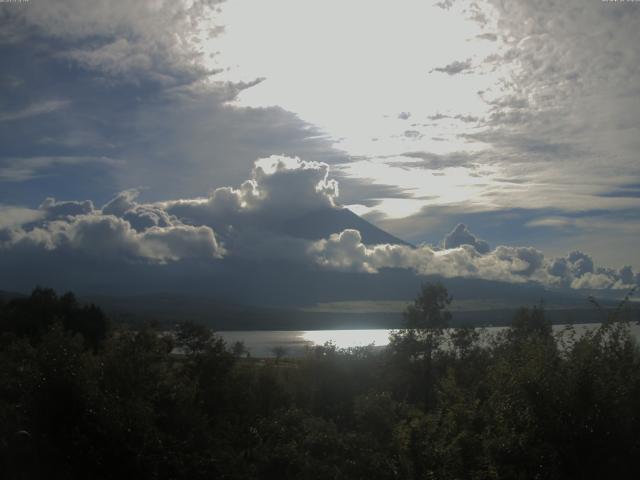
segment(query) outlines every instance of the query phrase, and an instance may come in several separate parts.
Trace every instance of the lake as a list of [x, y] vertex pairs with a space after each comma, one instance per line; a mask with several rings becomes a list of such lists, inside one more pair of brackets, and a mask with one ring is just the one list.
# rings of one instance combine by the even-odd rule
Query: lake
[[[286, 356], [302, 356], [307, 348], [333, 341], [338, 348], [344, 348], [366, 346], [372, 344], [376, 347], [385, 347], [388, 343], [388, 339], [391, 329], [358, 329], [356, 330], [320, 330], [298, 331], [220, 331], [216, 333], [230, 345], [237, 341], [242, 341], [253, 357], [275, 357], [273, 350], [277, 347], [285, 348]], [[578, 334], [598, 327], [599, 324], [575, 324], [575, 329]], [[636, 324], [631, 324], [631, 331], [636, 340], [640, 341], [640, 326]], [[486, 332], [491, 333], [496, 333], [508, 327], [487, 327]], [[558, 332], [565, 328], [565, 325], [553, 325], [553, 331]]]

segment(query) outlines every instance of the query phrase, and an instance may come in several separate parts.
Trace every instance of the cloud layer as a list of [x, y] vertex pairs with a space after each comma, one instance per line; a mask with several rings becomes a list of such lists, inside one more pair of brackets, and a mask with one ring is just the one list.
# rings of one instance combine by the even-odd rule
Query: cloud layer
[[73, 46], [58, 53], [60, 57], [75, 62], [82, 67], [104, 73], [116, 81], [137, 82], [152, 80], [161, 84], [173, 86], [192, 82], [214, 72], [207, 71], [198, 60], [203, 55], [198, 37], [204, 27], [208, 36], [215, 35], [215, 8], [219, 0], [131, 2], [106, 0], [95, 0], [89, 3], [81, 0], [64, 0], [49, 2], [36, 0], [15, 8], [7, 8], [5, 12], [12, 27], [6, 34], [4, 41], [17, 42], [34, 33], [69, 42], [85, 39], [94, 39], [79, 46]]
[[253, 261], [274, 260], [297, 264], [303, 267], [372, 274], [391, 268], [409, 269], [421, 275], [475, 278], [516, 283], [535, 282], [551, 287], [583, 289], [628, 289], [639, 283], [640, 279], [628, 266], [618, 270], [596, 267], [591, 256], [575, 250], [564, 257], [549, 258], [533, 247], [498, 246], [494, 248], [471, 232], [465, 224], [458, 224], [442, 241], [442, 247], [423, 245], [416, 247], [394, 244], [365, 245], [358, 230], [346, 229], [316, 241], [293, 237], [281, 229], [284, 222], [320, 211], [342, 208], [338, 201], [338, 183], [330, 177], [328, 164], [281, 156], [271, 156], [256, 161], [250, 178], [237, 187], [223, 187], [212, 190], [208, 197], [148, 203], [138, 203], [139, 190], [125, 190], [97, 209], [91, 201], [58, 201], [47, 197], [36, 210], [3, 207], [0, 211], [0, 257], [67, 252], [82, 258], [103, 258], [114, 262], [163, 264], [184, 261], [209, 262], [231, 257]]
[[[454, 277], [477, 278], [515, 283], [536, 282], [547, 286], [580, 289], [630, 289], [640, 284], [640, 275], [634, 275], [631, 267], [626, 266], [619, 270], [595, 267], [590, 256], [578, 251], [571, 252], [566, 257], [547, 259], [541, 251], [531, 247], [499, 246], [492, 250], [485, 249], [486, 243], [481, 244], [483, 252], [478, 251], [471, 243], [461, 243], [455, 247], [440, 250], [431, 246], [408, 247], [401, 245], [385, 245], [365, 246], [357, 230], [346, 230], [327, 239], [315, 242], [308, 251], [322, 268], [369, 273], [376, 273], [385, 268], [409, 268], [422, 275], [438, 275], [448, 278]], [[456, 235], [460, 225], [449, 235]]]
[[[269, 231], [270, 245], [285, 241], [274, 226], [300, 211], [331, 205], [337, 194], [336, 185], [319, 183], [323, 173], [314, 167], [307, 172], [308, 185], [285, 177], [254, 174], [244, 183], [254, 159], [277, 153], [318, 164], [329, 163], [343, 190], [342, 203], [412, 243], [426, 242], [452, 249], [466, 244], [487, 255], [490, 249], [461, 230], [439, 243], [453, 225], [464, 222], [492, 244], [531, 245], [555, 256], [579, 247], [606, 264], [640, 266], [635, 250], [640, 228], [638, 116], [638, 5], [631, 2], [597, 2], [545, 0], [542, 7], [529, 1], [451, 0], [444, 9], [419, 0], [409, 0], [400, 7], [383, 2], [329, 0], [312, 4], [293, 0], [270, 2], [199, 0], [91, 0], [32, 1], [0, 4], [0, 49], [3, 61], [0, 86], [0, 203], [5, 204], [3, 226], [15, 225], [26, 212], [12, 205], [29, 206], [30, 221], [47, 215], [47, 221], [66, 221], [67, 215], [110, 215], [126, 221], [138, 235], [153, 227], [208, 226], [230, 255], [237, 250], [259, 257]], [[36, 208], [47, 197], [93, 200], [94, 206], [53, 205]], [[293, 238], [287, 238], [290, 252], [304, 250]], [[108, 207], [113, 192], [122, 192]]]

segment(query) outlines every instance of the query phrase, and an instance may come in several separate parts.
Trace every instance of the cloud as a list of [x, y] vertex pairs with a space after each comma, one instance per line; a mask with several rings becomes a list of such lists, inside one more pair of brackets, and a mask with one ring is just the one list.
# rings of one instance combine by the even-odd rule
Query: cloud
[[[547, 260], [542, 252], [532, 247], [499, 246], [492, 250], [482, 248], [482, 253], [473, 246], [464, 242], [452, 247], [441, 250], [425, 245], [416, 248], [402, 245], [380, 245], [368, 246], [363, 244], [360, 233], [356, 230], [346, 230], [315, 242], [308, 248], [308, 253], [315, 263], [325, 269], [375, 274], [386, 268], [409, 268], [422, 275], [440, 275], [447, 278], [456, 277], [475, 278], [515, 283], [535, 282], [551, 287], [564, 287], [578, 289], [629, 289], [639, 284], [640, 276], [633, 273], [631, 267], [626, 266], [618, 271], [605, 268], [595, 268], [591, 257], [581, 252], [572, 252], [565, 257]], [[468, 238], [477, 239], [467, 228], [458, 226], [452, 233], [454, 239]]]
[[328, 164], [283, 156], [269, 156], [256, 161], [250, 178], [236, 187], [220, 187], [212, 190], [208, 197], [146, 203], [137, 201], [141, 191], [132, 189], [121, 192], [97, 210], [91, 201], [58, 201], [48, 197], [35, 212], [15, 207], [0, 209], [0, 255], [29, 258], [33, 255], [53, 255], [61, 251], [78, 259], [92, 258], [131, 264], [164, 264], [194, 261], [205, 262], [225, 257], [245, 261], [275, 261], [336, 271], [377, 274], [386, 269], [409, 269], [420, 275], [439, 275], [447, 278], [462, 277], [517, 283], [535, 282], [551, 287], [587, 289], [627, 289], [638, 283], [639, 278], [628, 265], [619, 270], [596, 266], [590, 255], [575, 250], [565, 256], [549, 259], [537, 248], [499, 245], [493, 249], [461, 223], [444, 237], [441, 248], [423, 245], [417, 247], [399, 244], [364, 244], [360, 231], [348, 228], [319, 240], [308, 240], [287, 234], [281, 227], [288, 221], [319, 210], [339, 208], [337, 180], [331, 178]]
[[596, 267], [591, 256], [581, 251], [573, 251], [564, 257], [555, 258], [548, 263], [547, 270], [557, 284], [568, 287], [579, 289], [629, 289], [634, 286], [640, 286], [640, 275], [634, 275], [631, 266], [625, 266], [617, 270], [604, 267]]
[[21, 182], [26, 181], [38, 176], [45, 175], [47, 171], [55, 167], [80, 165], [87, 164], [100, 164], [104, 165], [117, 166], [121, 163], [119, 160], [107, 157], [79, 156], [40, 156], [22, 158], [14, 157], [4, 158], [0, 157], [0, 180], [12, 182]]
[[89, 200], [81, 201], [67, 201], [57, 202], [53, 197], [47, 197], [44, 201], [38, 208], [45, 213], [45, 218], [49, 220], [54, 220], [81, 215], [87, 215], [94, 212], [94, 207], [93, 202]]
[[[282, 156], [271, 156], [256, 160], [251, 178], [236, 188], [224, 187], [213, 189], [209, 197], [141, 204], [137, 200], [140, 192], [137, 188], [120, 192], [98, 211], [91, 201], [58, 201], [48, 197], [39, 207], [38, 215], [29, 216], [22, 222], [4, 221], [3, 225], [19, 227], [3, 232], [5, 254], [10, 254], [12, 249], [29, 247], [49, 251], [64, 249], [95, 256], [104, 255], [126, 261], [137, 259], [159, 262], [177, 261], [187, 258], [217, 258], [227, 253], [226, 247], [219, 244], [214, 231], [219, 229], [234, 254], [248, 258], [288, 256], [295, 258], [303, 256], [307, 242], [272, 233], [282, 222], [315, 210], [337, 207], [338, 185], [336, 180], [329, 178], [329, 165], [323, 163]], [[278, 254], [283, 245], [290, 245]]]
[[456, 226], [450, 233], [445, 236], [443, 243], [445, 249], [449, 249], [456, 248], [462, 245], [469, 245], [475, 248], [480, 253], [487, 253], [490, 249], [489, 244], [485, 241], [480, 239], [475, 236], [468, 230], [467, 226], [461, 223]]
[[594, 263], [592, 259], [589, 255], [579, 251], [574, 251], [569, 254], [566, 259], [570, 266], [570, 270], [571, 270], [573, 274], [579, 277], [587, 273], [594, 273]]
[[[277, 106], [262, 108], [241, 108], [236, 101], [239, 94], [265, 81], [261, 74], [230, 80], [217, 77], [220, 43], [220, 2], [207, 0], [142, 0], [138, 2], [61, 0], [54, 2], [32, 1], [17, 8], [3, 7], [1, 43], [9, 26], [17, 33], [3, 47], [3, 74], [0, 82], [9, 86], [0, 93], [0, 118], [9, 121], [17, 128], [0, 129], [0, 183], [29, 182], [23, 185], [0, 186], [0, 201], [37, 205], [44, 197], [105, 199], [113, 192], [143, 185], [162, 198], [190, 198], [210, 188], [236, 184], [244, 178], [254, 159], [278, 153], [331, 163], [345, 158], [321, 130], [306, 123], [300, 117]], [[109, 158], [115, 162], [100, 161]]]
[[488, 32], [486, 33], [480, 34], [475, 38], [477, 38], [489, 41], [493, 41], [493, 42], [497, 41], [498, 37], [495, 33], [492, 33]]
[[214, 233], [209, 227], [203, 226], [198, 227], [183, 225], [168, 227], [153, 227], [141, 233], [135, 231], [127, 221], [112, 215], [78, 215], [66, 221], [56, 220], [28, 230], [20, 229], [4, 230], [0, 250], [5, 253], [31, 251], [50, 252], [58, 250], [72, 251], [81, 256], [113, 259], [117, 261], [132, 261], [141, 260], [162, 263], [192, 258], [209, 259], [221, 257], [224, 251], [217, 243]]
[[112, 215], [125, 219], [136, 231], [143, 231], [152, 227], [169, 227], [180, 223], [176, 218], [172, 216], [161, 207], [157, 205], [145, 204], [139, 204], [135, 200], [140, 194], [139, 190], [135, 189], [131, 189], [119, 193], [119, 194], [102, 207], [102, 214], [107, 215]]
[[468, 59], [464, 61], [455, 61], [443, 67], [439, 67], [432, 70], [438, 72], [445, 73], [449, 75], [454, 75], [462, 73], [471, 70], [472, 66], [471, 59]]
[[311, 245], [309, 250], [310, 254], [314, 256], [317, 263], [323, 267], [330, 269], [345, 271], [356, 271], [370, 273], [377, 273], [380, 262], [376, 254], [376, 250], [369, 248], [363, 244], [360, 232], [356, 230], [348, 229], [340, 233], [331, 235], [329, 239], [320, 240]]
[[3, 205], [0, 204], [0, 230], [6, 229], [10, 227], [17, 227], [27, 223], [35, 222], [43, 218], [43, 214], [40, 210], [36, 210], [17, 206]]
[[415, 130], [405, 130], [403, 134], [406, 138], [414, 139], [419, 138], [421, 137], [421, 133], [419, 131]]
[[107, 258], [117, 261], [145, 261], [155, 263], [163, 263], [195, 258], [202, 260], [220, 258], [226, 251], [218, 242], [212, 229], [203, 225], [186, 225], [156, 205], [136, 203], [135, 199], [140, 192], [133, 190], [119, 193], [100, 210], [95, 209], [92, 201], [57, 201], [51, 197], [44, 200], [37, 211], [22, 209], [0, 209], [0, 253], [7, 255], [34, 252], [44, 253], [58, 251], [72, 252], [79, 257]]
[[189, 84], [215, 73], [202, 66], [201, 39], [215, 36], [219, 30], [215, 28], [216, 4], [221, 3], [215, 0], [138, 2], [99, 0], [88, 3], [81, 0], [61, 0], [54, 2], [39, 2], [11, 12], [13, 23], [21, 24], [23, 35], [27, 32], [35, 33], [34, 37], [47, 36], [65, 43], [68, 48], [63, 49], [57, 54], [62, 58], [70, 59], [82, 66], [99, 72], [115, 80], [127, 82], [149, 81], [167, 85]]
[[[507, 175], [516, 176], [523, 171], [530, 172], [529, 188], [516, 197], [505, 192], [506, 203], [515, 198], [525, 206], [532, 201], [579, 212], [587, 202], [594, 208], [611, 208], [599, 194], [623, 184], [625, 178], [638, 178], [637, 154], [638, 142], [630, 126], [638, 123], [638, 90], [632, 87], [640, 80], [639, 72], [630, 66], [640, 62], [638, 50], [630, 47], [638, 43], [640, 36], [637, 26], [640, 10], [631, 4], [620, 6], [614, 3], [585, 4], [579, 0], [547, 1], [543, 10], [525, 0], [506, 2], [476, 2], [476, 7], [495, 20], [489, 25], [479, 20], [483, 38], [494, 40], [498, 54], [487, 56], [480, 67], [496, 74], [500, 80], [494, 85], [480, 90], [479, 95], [489, 110], [481, 120], [476, 131], [465, 132], [464, 138], [484, 142]], [[610, 159], [605, 166], [601, 161], [602, 157]]]
[[325, 163], [301, 160], [297, 158], [281, 156], [271, 156], [256, 161], [254, 172], [254, 178], [259, 188], [263, 191], [262, 198], [263, 208], [282, 211], [291, 206], [292, 200], [296, 203], [295, 209], [302, 212], [320, 208], [333, 207], [339, 194], [337, 181], [329, 178], [329, 165]]
[[452, 119], [467, 123], [473, 123], [478, 121], [481, 117], [470, 115], [457, 114], [455, 115], [448, 115], [440, 113], [433, 114], [428, 117], [431, 120], [438, 121], [446, 119]]
[[188, 221], [218, 227], [236, 223], [242, 226], [248, 223], [269, 226], [314, 210], [335, 207], [338, 195], [338, 184], [336, 180], [329, 178], [329, 165], [325, 163], [301, 160], [297, 158], [273, 155], [256, 161], [252, 173], [252, 178], [242, 183], [238, 188], [224, 187], [214, 189], [206, 199], [179, 200], [162, 204], [168, 212]]
[[56, 111], [66, 107], [69, 103], [68, 101], [58, 100], [48, 100], [41, 102], [28, 105], [19, 110], [10, 112], [0, 112], [0, 122], [20, 120], [27, 119], [35, 116], [42, 115]]
[[562, 228], [572, 226], [576, 224], [576, 220], [564, 217], [544, 217], [542, 218], [535, 219], [526, 223], [525, 226], [530, 227], [541, 227], [558, 228]]
[[[424, 136], [415, 145], [415, 150], [444, 160], [398, 163], [396, 171], [385, 170], [371, 175], [379, 184], [386, 180], [409, 189], [411, 185], [398, 169], [410, 170], [424, 177], [423, 185], [429, 185], [431, 173], [417, 171], [446, 165], [446, 158], [453, 151], [467, 156], [486, 185], [471, 192], [468, 204], [479, 205], [497, 212], [518, 208], [531, 210], [555, 209], [557, 217], [579, 213], [587, 209], [621, 212], [640, 207], [636, 193], [621, 186], [639, 177], [637, 128], [640, 97], [634, 85], [638, 84], [638, 50], [631, 47], [640, 41], [638, 25], [640, 9], [629, 3], [621, 6], [615, 2], [547, 1], [543, 9], [525, 0], [502, 1], [459, 0], [452, 9], [452, 16], [462, 12], [476, 24], [466, 25], [475, 31], [465, 40], [470, 50], [447, 49], [452, 57], [437, 55], [443, 49], [431, 49], [428, 56], [440, 73], [453, 72], [465, 67], [460, 60], [468, 59], [473, 71], [451, 76], [434, 73], [426, 76], [423, 86], [442, 95], [432, 95], [431, 111], [412, 106], [412, 118], [433, 120], [414, 129]], [[404, 151], [402, 145], [392, 144], [380, 127], [370, 133], [379, 141], [363, 154], [372, 157], [391, 156]], [[384, 106], [390, 119], [411, 103], [394, 102]], [[587, 248], [595, 244], [595, 233], [583, 228], [585, 243], [574, 243]], [[391, 122], [395, 138], [402, 139], [405, 126], [400, 122]], [[426, 205], [450, 203], [446, 195], [438, 195], [438, 199], [422, 202]], [[608, 255], [606, 247], [599, 247], [593, 252], [601, 258]], [[446, 95], [452, 96], [443, 107], [438, 102]], [[550, 245], [559, 235], [550, 231]], [[528, 242], [526, 232], [518, 240]], [[446, 141], [436, 143], [431, 140], [435, 137]], [[475, 98], [461, 100], [466, 93]], [[627, 246], [625, 256], [634, 255]], [[367, 173], [353, 169], [354, 175]], [[401, 217], [390, 210], [389, 216]], [[457, 172], [450, 172], [454, 182]]]
[[444, 250], [437, 250], [429, 246], [412, 247], [400, 245], [383, 245], [367, 246], [362, 243], [360, 233], [355, 230], [346, 230], [327, 239], [315, 242], [309, 249], [309, 253], [318, 265], [324, 268], [356, 272], [376, 273], [385, 268], [409, 268], [422, 275], [440, 275], [446, 277], [457, 277], [478, 278], [519, 283], [530, 281], [537, 281], [544, 275], [541, 271], [543, 254], [531, 248], [501, 247], [483, 255], [470, 245], [462, 245], [458, 247]]
[[459, 167], [463, 167], [472, 168], [478, 160], [478, 155], [466, 152], [454, 152], [446, 154], [437, 154], [430, 152], [417, 151], [413, 152], [403, 152], [400, 157], [405, 157], [416, 160], [409, 161], [403, 160], [404, 161], [394, 160], [392, 165], [402, 166], [410, 168], [420, 168], [430, 170], [441, 170], [446, 168]]

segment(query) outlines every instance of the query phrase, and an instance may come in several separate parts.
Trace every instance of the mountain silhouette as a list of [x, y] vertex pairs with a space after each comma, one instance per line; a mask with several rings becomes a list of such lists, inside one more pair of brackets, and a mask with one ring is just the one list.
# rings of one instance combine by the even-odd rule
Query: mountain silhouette
[[360, 232], [363, 243], [370, 245], [379, 244], [412, 245], [407, 242], [377, 227], [356, 214], [347, 208], [328, 208], [316, 210], [282, 224], [279, 229], [280, 232], [291, 236], [312, 240], [327, 238], [332, 234], [341, 232], [346, 229], [355, 229]]

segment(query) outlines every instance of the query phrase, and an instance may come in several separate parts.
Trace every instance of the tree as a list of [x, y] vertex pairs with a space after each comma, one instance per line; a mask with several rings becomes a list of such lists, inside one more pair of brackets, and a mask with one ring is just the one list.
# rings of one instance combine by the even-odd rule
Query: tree
[[405, 328], [393, 334], [391, 340], [392, 349], [411, 358], [430, 358], [435, 350], [439, 347], [444, 331], [449, 325], [451, 314], [447, 309], [452, 300], [444, 286], [440, 284], [424, 283], [413, 303], [407, 307], [403, 314], [405, 321]]
[[282, 358], [287, 354], [287, 348], [281, 345], [280, 345], [273, 347], [272, 351], [276, 358], [276, 364], [279, 364]]
[[10, 332], [20, 337], [28, 338], [31, 343], [38, 343], [41, 339], [56, 323], [60, 323], [65, 331], [74, 334], [81, 334], [86, 347], [95, 350], [101, 347], [108, 334], [109, 328], [109, 323], [107, 318], [100, 308], [94, 305], [83, 305], [79, 303], [74, 294], [69, 292], [59, 297], [54, 290], [46, 288], [36, 287], [29, 297], [11, 299], [6, 305], [0, 306], [0, 332]]
[[175, 335], [176, 345], [183, 350], [186, 355], [197, 355], [202, 353], [210, 347], [215, 340], [215, 337], [211, 329], [195, 322], [187, 321], [178, 324], [175, 331]]
[[453, 299], [448, 293], [446, 288], [441, 284], [424, 283], [418, 295], [412, 304], [407, 307], [404, 314], [407, 329], [414, 329], [425, 332], [431, 331], [436, 332], [448, 327], [451, 319], [451, 314], [447, 309]]
[[418, 389], [410, 395], [423, 398], [425, 407], [433, 406], [435, 399], [435, 380], [433, 359], [441, 344], [445, 328], [447, 328], [451, 319], [451, 314], [447, 309], [452, 300], [445, 287], [441, 284], [424, 283], [413, 303], [407, 307], [404, 313], [405, 329], [392, 333], [390, 340], [390, 350], [400, 364], [405, 364], [401, 367], [417, 380], [408, 383]]
[[233, 343], [231, 350], [232, 353], [237, 359], [246, 355], [247, 357], [249, 356], [249, 352], [244, 342], [242, 341], [237, 341]]

